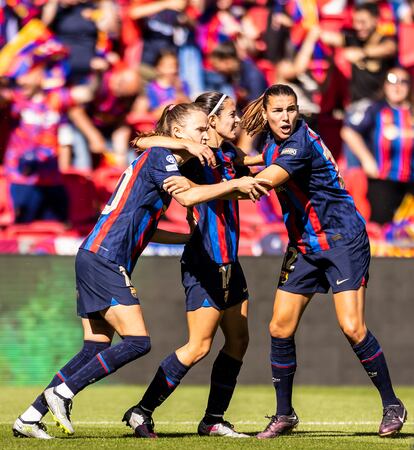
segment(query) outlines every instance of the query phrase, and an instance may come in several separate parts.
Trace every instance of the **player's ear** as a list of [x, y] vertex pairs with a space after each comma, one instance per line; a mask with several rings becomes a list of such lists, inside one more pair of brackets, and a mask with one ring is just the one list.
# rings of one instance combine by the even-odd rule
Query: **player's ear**
[[265, 122], [267, 122], [267, 114], [265, 109], [263, 108], [262, 107], [261, 112], [262, 116]]
[[179, 139], [183, 139], [186, 137], [182, 130], [180, 126], [177, 125], [172, 127], [172, 133], [171, 133], [173, 138]]
[[214, 130], [216, 126], [216, 117], [213, 113], [213, 115], [209, 117], [208, 122], [209, 127], [212, 127]]

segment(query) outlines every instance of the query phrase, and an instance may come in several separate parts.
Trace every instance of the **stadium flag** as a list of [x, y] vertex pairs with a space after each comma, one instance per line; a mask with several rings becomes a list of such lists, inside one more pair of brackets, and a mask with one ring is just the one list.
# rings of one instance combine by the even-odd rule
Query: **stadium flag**
[[65, 59], [68, 55], [68, 50], [64, 45], [55, 39], [51, 31], [38, 19], [32, 19], [17, 33], [15, 37], [4, 46], [0, 51], [0, 76], [10, 78], [15, 78], [26, 73], [33, 67], [39, 64], [45, 64], [47, 73], [45, 83], [45, 88], [53, 88], [63, 84], [67, 75], [68, 69]]

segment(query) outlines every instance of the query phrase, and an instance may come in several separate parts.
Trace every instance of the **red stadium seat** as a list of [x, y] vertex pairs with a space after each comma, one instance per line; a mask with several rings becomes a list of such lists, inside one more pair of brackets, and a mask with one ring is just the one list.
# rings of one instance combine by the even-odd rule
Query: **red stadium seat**
[[4, 174], [4, 170], [2, 166], [0, 166], [0, 227], [8, 226], [14, 222], [14, 211], [11, 198], [7, 181]]
[[65, 187], [69, 197], [69, 221], [73, 228], [82, 231], [89, 231], [91, 224], [93, 224], [97, 218], [99, 211], [99, 205], [98, 196], [90, 172], [71, 170], [63, 173]]
[[15, 224], [8, 226], [4, 233], [7, 238], [18, 238], [23, 236], [38, 237], [53, 237], [60, 236], [67, 233], [67, 226], [61, 222], [55, 221], [36, 221], [31, 223], [25, 224]]
[[118, 182], [119, 178], [122, 174], [122, 169], [111, 167], [100, 167], [93, 172], [93, 177], [92, 179], [95, 187], [100, 209], [107, 203], [110, 197], [115, 189]]

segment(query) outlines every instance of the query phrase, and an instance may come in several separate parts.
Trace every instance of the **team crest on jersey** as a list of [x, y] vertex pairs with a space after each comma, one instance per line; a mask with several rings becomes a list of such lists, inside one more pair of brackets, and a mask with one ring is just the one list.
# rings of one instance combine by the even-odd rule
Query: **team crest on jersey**
[[286, 148], [281, 151], [280, 155], [285, 155], [296, 156], [297, 152], [297, 149], [291, 148]]
[[176, 161], [174, 156], [173, 155], [170, 155], [166, 156], [167, 163], [168, 162], [172, 164], [176, 164]]

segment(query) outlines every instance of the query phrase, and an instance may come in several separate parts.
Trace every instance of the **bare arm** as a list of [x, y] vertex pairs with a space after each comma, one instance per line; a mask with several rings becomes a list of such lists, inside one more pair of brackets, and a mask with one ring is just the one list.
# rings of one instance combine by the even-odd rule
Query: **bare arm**
[[335, 47], [344, 47], [345, 45], [345, 41], [344, 36], [342, 33], [331, 31], [321, 31], [320, 38], [325, 44]]
[[304, 73], [308, 70], [309, 64], [313, 56], [315, 45], [319, 38], [321, 33], [320, 28], [316, 26], [309, 30], [293, 62], [294, 70], [297, 76]]
[[397, 45], [395, 41], [391, 39], [386, 39], [384, 42], [372, 45], [368, 45], [364, 47], [364, 51], [365, 55], [369, 58], [387, 58], [395, 56], [397, 49]]
[[167, 9], [178, 11], [183, 11], [186, 5], [186, 0], [162, 0], [160, 1], [154, 1], [149, 3], [139, 4], [130, 7], [129, 12], [130, 18], [135, 20], [150, 16], [158, 13]]
[[191, 233], [186, 234], [182, 233], [178, 233], [166, 231], [167, 230], [157, 229], [151, 239], [151, 242], [159, 243], [164, 244], [183, 244], [187, 243], [191, 235]]
[[105, 140], [101, 133], [95, 126], [85, 111], [82, 106], [76, 106], [68, 109], [68, 115], [70, 119], [77, 129], [84, 135], [88, 142], [88, 145], [92, 153], [102, 153], [106, 151], [106, 145]]
[[276, 164], [273, 164], [268, 167], [262, 171], [257, 174], [257, 177], [260, 177], [260, 179], [264, 179], [269, 181], [270, 185], [274, 188], [283, 184], [289, 180], [290, 176], [288, 172], [280, 166]]
[[45, 3], [45, 4], [42, 9], [41, 19], [43, 23], [47, 26], [49, 26], [53, 21], [56, 15], [58, 8], [59, 4], [59, 0], [50, 0]]
[[185, 139], [177, 139], [166, 136], [150, 136], [148, 137], [140, 137], [135, 140], [135, 145], [140, 149], [145, 149], [156, 146], [168, 148], [168, 149], [172, 150], [177, 159], [179, 164], [182, 164], [189, 159], [193, 157], [197, 157], [203, 165], [206, 163], [210, 166], [216, 166], [216, 161], [213, 151], [206, 145], [197, 143], [193, 141]]
[[200, 203], [210, 201], [219, 198], [224, 198], [230, 194], [240, 193], [249, 195], [250, 199], [255, 200], [262, 195], [267, 195], [267, 189], [261, 186], [259, 181], [254, 179], [253, 177], [243, 177], [241, 178], [210, 185], [196, 185], [192, 184], [192, 187], [184, 192], [175, 193], [173, 188], [169, 188], [169, 179], [166, 180], [164, 184], [164, 189], [170, 193], [182, 206], [190, 207]]
[[349, 147], [352, 152], [359, 160], [365, 172], [369, 177], [374, 178], [378, 178], [378, 166], [376, 161], [372, 154], [366, 145], [364, 140], [362, 136], [357, 132], [350, 127], [344, 126], [341, 131], [341, 136], [344, 141]]

